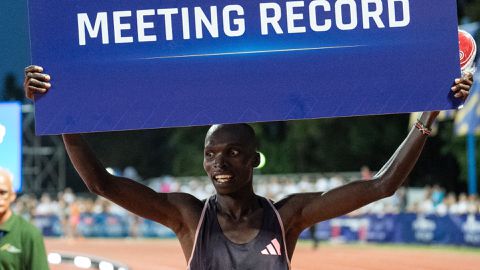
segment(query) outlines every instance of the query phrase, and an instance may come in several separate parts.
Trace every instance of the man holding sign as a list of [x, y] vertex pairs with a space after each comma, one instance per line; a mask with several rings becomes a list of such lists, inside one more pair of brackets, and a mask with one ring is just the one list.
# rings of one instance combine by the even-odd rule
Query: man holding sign
[[[140, 216], [160, 223], [170, 228], [176, 233], [184, 253], [189, 269], [290, 269], [290, 262], [299, 236], [302, 231], [316, 223], [345, 214], [372, 202], [392, 195], [407, 177], [415, 164], [422, 150], [438, 112], [425, 112], [420, 117], [396, 152], [370, 181], [355, 181], [326, 192], [293, 194], [275, 203], [256, 195], [253, 190], [253, 170], [260, 162], [254, 130], [246, 124], [218, 125], [212, 126], [206, 135], [204, 149], [204, 168], [216, 190], [216, 194], [204, 202], [187, 193], [158, 193], [132, 180], [109, 174], [80, 134], [64, 134], [63, 138], [68, 154], [77, 171], [91, 192], [104, 197]], [[26, 70], [24, 89], [28, 98], [33, 99], [34, 94], [45, 94], [51, 86], [49, 75], [45, 74], [43, 68], [38, 66], [28, 66]], [[464, 77], [456, 79], [451, 91], [456, 99], [466, 100], [473, 81], [472, 73], [467, 73]]]

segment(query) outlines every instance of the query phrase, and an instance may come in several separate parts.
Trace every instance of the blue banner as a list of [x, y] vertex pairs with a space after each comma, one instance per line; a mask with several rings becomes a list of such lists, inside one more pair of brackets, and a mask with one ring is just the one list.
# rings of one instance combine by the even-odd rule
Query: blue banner
[[460, 76], [457, 30], [456, 1], [410, 0], [378, 0], [248, 1], [213, 1], [107, 0], [97, 1], [75, 0], [29, 0], [32, 63], [43, 66], [53, 79], [50, 93], [36, 99], [36, 134], [47, 134], [120, 130], [242, 122], [249, 122], [391, 113], [457, 108], [459, 103], [453, 100], [449, 90], [455, 77]]
[[[447, 215], [443, 216], [431, 215], [411, 214], [406, 213], [402, 214], [370, 215], [365, 215], [357, 217], [342, 217], [323, 222], [317, 225], [317, 237], [320, 235], [325, 235], [325, 226], [330, 227], [330, 235], [327, 237], [319, 237], [320, 239], [344, 242], [352, 242], [361, 241], [366, 242], [389, 243], [435, 244], [456, 245], [463, 245], [480, 247], [480, 215]], [[301, 238], [306, 239], [311, 238], [309, 230], [305, 230], [301, 235]]]
[[[354, 242], [399, 243], [461, 245], [480, 247], [480, 214], [436, 216], [405, 213], [401, 214], [373, 215], [365, 215], [354, 217], [344, 216], [316, 224], [315, 229], [315, 235], [317, 239], [338, 242]], [[127, 237], [168, 238], [176, 237], [174, 232], [162, 225], [150, 220], [112, 214], [93, 214], [83, 213], [77, 228], [79, 234], [84, 237]], [[40, 228], [45, 236], [61, 236], [66, 234], [60, 219], [54, 215], [38, 215], [33, 218], [35, 226]], [[307, 229], [301, 233], [301, 239], [312, 239], [311, 231]]]
[[16, 192], [20, 192], [22, 188], [22, 125], [21, 104], [17, 102], [4, 102], [0, 104], [0, 166], [8, 171], [12, 174], [14, 189]]

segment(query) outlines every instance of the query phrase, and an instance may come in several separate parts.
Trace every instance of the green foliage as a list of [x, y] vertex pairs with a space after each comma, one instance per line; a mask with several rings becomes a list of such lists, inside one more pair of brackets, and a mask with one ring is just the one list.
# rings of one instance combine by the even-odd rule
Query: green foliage
[[480, 19], [480, 1], [476, 0], [466, 0], [464, 5], [463, 12], [463, 14], [467, 17], [472, 21], [479, 21]]
[[176, 129], [168, 140], [168, 145], [170, 149], [173, 149], [172, 154], [172, 166], [171, 171], [173, 175], [178, 176], [205, 175], [203, 168], [203, 150], [205, 135], [209, 127], [191, 127], [189, 128], [182, 128]]
[[323, 172], [342, 171], [357, 171], [363, 164], [372, 167], [380, 167], [390, 156], [406, 134], [407, 130], [407, 116], [391, 116], [378, 116], [308, 120], [256, 124], [255, 128], [260, 140], [260, 149], [266, 156], [268, 161], [261, 173]]

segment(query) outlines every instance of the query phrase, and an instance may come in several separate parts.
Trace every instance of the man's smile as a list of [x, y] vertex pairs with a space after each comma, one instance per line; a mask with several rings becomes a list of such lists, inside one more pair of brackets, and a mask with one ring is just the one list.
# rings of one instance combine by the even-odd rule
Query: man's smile
[[216, 182], [222, 184], [230, 182], [233, 178], [233, 175], [231, 174], [218, 174], [213, 177]]

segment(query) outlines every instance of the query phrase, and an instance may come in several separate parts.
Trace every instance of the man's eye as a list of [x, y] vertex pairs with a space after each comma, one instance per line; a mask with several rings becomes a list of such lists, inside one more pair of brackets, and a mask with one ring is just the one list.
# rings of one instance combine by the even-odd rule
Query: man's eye
[[206, 151], [205, 156], [209, 158], [213, 157], [213, 153], [211, 152], [207, 152]]
[[239, 154], [239, 151], [237, 150], [231, 150], [230, 153], [231, 156], [235, 156]]

